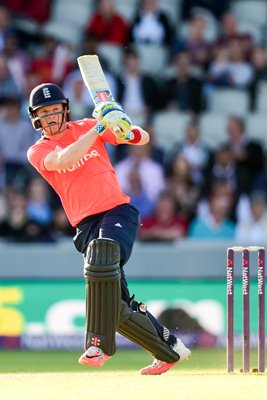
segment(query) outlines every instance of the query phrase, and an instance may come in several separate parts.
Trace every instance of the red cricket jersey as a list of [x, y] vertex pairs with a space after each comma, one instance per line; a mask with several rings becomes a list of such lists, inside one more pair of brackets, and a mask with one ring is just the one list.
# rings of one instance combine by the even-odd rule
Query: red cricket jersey
[[91, 130], [96, 123], [96, 119], [84, 119], [82, 120], [68, 123], [67, 128], [61, 138], [57, 140], [42, 138], [29, 148], [27, 155], [29, 161], [47, 181], [54, 189], [59, 196], [68, 218], [72, 226], [75, 226], [86, 217], [108, 210], [118, 205], [130, 202], [130, 198], [124, 194], [119, 184], [105, 148], [104, 142], [115, 144], [115, 137], [111, 131], [107, 130], [103, 135], [98, 137], [82, 158], [70, 167], [66, 169], [53, 171], [48, 171], [44, 165], [44, 158], [52, 151], [63, 149], [75, 141], [82, 135]]

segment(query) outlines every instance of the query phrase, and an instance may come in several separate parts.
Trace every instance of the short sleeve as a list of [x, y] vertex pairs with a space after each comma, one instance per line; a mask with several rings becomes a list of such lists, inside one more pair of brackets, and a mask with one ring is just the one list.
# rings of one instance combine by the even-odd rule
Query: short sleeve
[[39, 144], [35, 144], [28, 149], [27, 153], [27, 157], [29, 161], [39, 172], [43, 171], [47, 171], [44, 165], [44, 160], [47, 155], [55, 149], [51, 147], [46, 145], [46, 146]]

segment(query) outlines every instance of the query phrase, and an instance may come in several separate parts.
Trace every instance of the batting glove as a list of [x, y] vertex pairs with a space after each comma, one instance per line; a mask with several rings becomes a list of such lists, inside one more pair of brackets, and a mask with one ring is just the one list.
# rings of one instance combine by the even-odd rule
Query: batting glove
[[123, 112], [123, 111], [122, 107], [118, 103], [110, 101], [105, 101], [107, 102], [102, 102], [97, 105], [94, 110], [92, 115], [95, 118], [100, 122], [102, 122], [102, 119], [105, 117], [107, 121], [111, 116], [112, 115], [116, 115], [116, 112]]
[[128, 141], [132, 139], [132, 133], [131, 131], [132, 127], [132, 123], [129, 117], [124, 113], [124, 116], [120, 119], [122, 120], [117, 121], [115, 125], [112, 129], [113, 129], [114, 133], [118, 138]]
[[126, 140], [128, 132], [132, 129], [132, 124], [130, 119], [123, 111], [122, 107], [118, 103], [114, 102], [103, 102], [96, 106], [93, 112], [93, 117], [97, 118], [98, 122], [106, 128], [110, 128], [120, 137]]
[[98, 123], [94, 126], [94, 130], [95, 130], [97, 134], [101, 136], [104, 132], [106, 128], [102, 125], [103, 124]]

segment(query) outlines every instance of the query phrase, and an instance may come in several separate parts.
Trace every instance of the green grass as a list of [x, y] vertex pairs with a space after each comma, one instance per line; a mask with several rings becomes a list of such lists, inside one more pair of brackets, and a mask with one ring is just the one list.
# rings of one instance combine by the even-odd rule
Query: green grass
[[[71, 351], [52, 352], [6, 351], [0, 351], [0, 400], [6, 400], [81, 400], [85, 399], [144, 400], [156, 399], [203, 400], [213, 399], [218, 400], [250, 400], [254, 399], [267, 400], [267, 383], [266, 374], [242, 374], [238, 372], [241, 365], [241, 352], [236, 352], [236, 373], [230, 375], [226, 373], [226, 363], [225, 350], [213, 349], [195, 349], [189, 361], [183, 363], [162, 376], [141, 376], [138, 370], [149, 363], [151, 359], [145, 352], [137, 350], [125, 351], [120, 350], [101, 368], [87, 368], [76, 363], [80, 353]], [[257, 367], [257, 354], [254, 350], [251, 355], [251, 367]]]

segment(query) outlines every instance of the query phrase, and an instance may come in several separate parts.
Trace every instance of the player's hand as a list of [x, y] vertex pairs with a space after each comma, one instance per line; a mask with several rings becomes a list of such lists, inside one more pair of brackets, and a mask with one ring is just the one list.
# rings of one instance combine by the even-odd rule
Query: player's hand
[[122, 108], [118, 103], [114, 102], [103, 102], [96, 106], [93, 112], [93, 117], [95, 117], [101, 125], [102, 124], [105, 128], [109, 128], [115, 131], [117, 135], [121, 134], [122, 135], [127, 136], [127, 133], [131, 130], [132, 126], [131, 120], [124, 112]]
[[120, 120], [117, 121], [115, 125], [111, 127], [115, 135], [116, 136], [121, 139], [128, 141], [131, 140], [132, 136], [131, 130], [132, 128], [132, 123], [129, 117], [124, 113]]
[[110, 101], [105, 101], [107, 102], [102, 102], [97, 105], [94, 110], [92, 115], [95, 118], [101, 123], [105, 118], [105, 121], [114, 120], [112, 119], [120, 118], [121, 114], [124, 112], [120, 104]]

